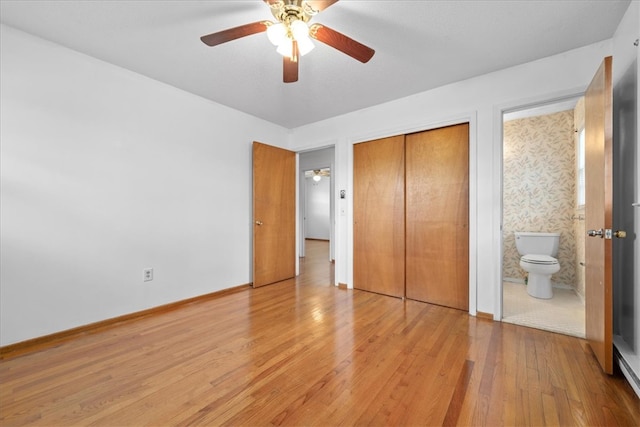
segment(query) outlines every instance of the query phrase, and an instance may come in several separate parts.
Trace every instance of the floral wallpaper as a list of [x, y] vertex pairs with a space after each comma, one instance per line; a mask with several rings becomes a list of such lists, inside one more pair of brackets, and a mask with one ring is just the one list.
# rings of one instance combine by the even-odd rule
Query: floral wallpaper
[[552, 276], [552, 283], [574, 287], [576, 283], [576, 248], [574, 228], [575, 203], [576, 205], [574, 114], [573, 110], [552, 114], [513, 120], [504, 123], [503, 217], [503, 278], [522, 281], [527, 273], [518, 266], [520, 257], [515, 246], [514, 231], [557, 232], [561, 233], [558, 257], [560, 265], [560, 271]]

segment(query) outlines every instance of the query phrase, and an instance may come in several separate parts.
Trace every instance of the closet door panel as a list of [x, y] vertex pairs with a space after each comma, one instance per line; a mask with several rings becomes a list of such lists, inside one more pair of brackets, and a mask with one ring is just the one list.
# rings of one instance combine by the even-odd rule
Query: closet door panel
[[404, 136], [396, 136], [354, 145], [354, 288], [397, 297], [404, 297], [405, 270], [404, 189]]
[[468, 205], [469, 195], [469, 124], [462, 124], [413, 134], [406, 136], [406, 297], [412, 299], [468, 311], [469, 279], [469, 209]]

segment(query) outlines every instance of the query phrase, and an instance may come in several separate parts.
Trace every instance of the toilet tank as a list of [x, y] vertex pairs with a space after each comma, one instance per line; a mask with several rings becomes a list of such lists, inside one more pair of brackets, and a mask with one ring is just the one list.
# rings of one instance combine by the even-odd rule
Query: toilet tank
[[536, 254], [543, 255], [548, 255], [554, 257], [557, 255], [559, 245], [560, 233], [525, 232], [515, 232], [516, 247], [520, 255]]

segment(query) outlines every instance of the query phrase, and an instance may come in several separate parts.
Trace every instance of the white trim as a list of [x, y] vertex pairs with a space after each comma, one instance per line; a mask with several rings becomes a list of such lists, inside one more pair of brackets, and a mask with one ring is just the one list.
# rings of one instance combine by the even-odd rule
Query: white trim
[[[494, 202], [493, 207], [494, 211], [491, 216], [494, 233], [491, 245], [493, 254], [497, 253], [493, 267], [493, 272], [492, 276], [498, 283], [494, 296], [494, 321], [502, 321], [503, 313], [503, 280], [502, 276], [503, 266], [503, 177], [503, 129], [504, 123], [503, 116], [508, 107], [501, 108], [496, 106], [493, 111], [494, 119], [494, 127], [493, 166], [493, 182], [497, 183], [494, 187]], [[498, 202], [496, 207], [495, 201]]]
[[353, 213], [353, 143], [349, 142], [346, 147], [347, 177], [347, 192], [346, 196], [347, 200], [346, 224], [345, 224], [347, 235], [346, 248], [347, 260], [346, 265], [347, 289], [353, 289], [353, 272], [354, 246]]
[[334, 138], [327, 140], [321, 142], [310, 144], [303, 146], [296, 147], [296, 153], [303, 153], [316, 151], [334, 147], [337, 145], [337, 140]]
[[565, 101], [572, 98], [583, 96], [587, 86], [580, 86], [572, 89], [512, 101], [494, 106], [494, 138], [493, 157], [495, 180], [494, 196], [499, 202], [497, 206], [498, 211], [493, 213], [494, 225], [499, 232], [493, 235], [492, 244], [495, 253], [500, 254], [495, 259], [495, 263], [493, 267], [494, 277], [499, 278], [494, 298], [495, 303], [494, 316], [494, 321], [502, 321], [503, 309], [502, 305], [503, 285], [502, 273], [503, 265], [503, 240], [502, 236], [503, 220], [503, 138], [504, 116], [507, 113]]
[[558, 289], [570, 290], [577, 294], [574, 287], [570, 285], [559, 283], [558, 283], [551, 281], [552, 287]]
[[295, 195], [295, 231], [296, 229], [295, 238], [296, 242], [295, 249], [295, 277], [299, 276], [300, 272], [300, 247], [299, 242], [300, 222], [299, 220], [301, 207], [300, 206], [299, 194], [300, 190], [299, 182], [300, 170], [299, 154], [300, 153], [296, 152], [295, 157], [296, 164]]
[[[574, 287], [569, 285], [557, 283], [552, 281], [551, 283], [552, 287], [558, 289], [571, 290], [579, 296], [580, 295], [576, 292]], [[504, 279], [503, 277], [503, 282], [507, 282], [511, 283], [524, 285], [525, 283], [524, 279], [516, 278], [511, 278], [505, 277]]]
[[339, 174], [336, 166], [338, 153], [336, 139], [329, 142], [324, 142], [320, 145], [315, 145], [304, 147], [296, 151], [296, 256], [296, 276], [299, 275], [300, 256], [305, 256], [304, 250], [300, 249], [303, 244], [305, 232], [303, 223], [300, 220], [303, 208], [300, 205], [300, 186], [304, 179], [304, 171], [300, 167], [300, 154], [304, 153], [317, 151], [329, 148], [334, 148], [333, 158], [328, 166], [318, 166], [322, 168], [327, 167], [331, 168], [331, 174], [330, 205], [333, 207], [330, 228], [330, 259], [333, 255], [334, 265], [334, 285], [338, 286], [338, 277], [337, 270], [340, 263], [337, 251], [338, 231], [338, 203], [336, 203], [337, 191], [335, 191]]

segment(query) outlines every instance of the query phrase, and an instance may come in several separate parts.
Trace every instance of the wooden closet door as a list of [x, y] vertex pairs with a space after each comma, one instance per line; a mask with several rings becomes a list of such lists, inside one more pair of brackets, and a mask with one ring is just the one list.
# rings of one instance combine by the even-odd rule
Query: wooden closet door
[[354, 288], [365, 290], [397, 297], [404, 297], [405, 268], [404, 209], [404, 136], [397, 136], [354, 145]]
[[468, 311], [469, 289], [469, 231], [468, 227], [469, 215], [469, 124], [461, 124], [448, 127], [426, 131], [406, 136], [406, 297], [412, 299]]

